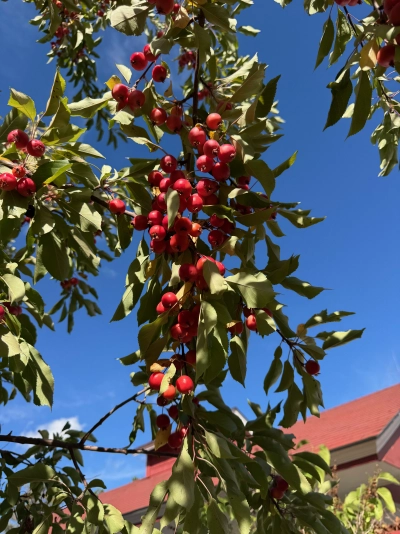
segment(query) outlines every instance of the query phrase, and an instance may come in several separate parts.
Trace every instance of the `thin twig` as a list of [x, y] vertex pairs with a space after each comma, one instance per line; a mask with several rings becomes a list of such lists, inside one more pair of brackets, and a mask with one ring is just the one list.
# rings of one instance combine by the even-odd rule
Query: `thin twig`
[[155, 62], [154, 61], [149, 64], [149, 65], [146, 69], [134, 84], [133, 87], [133, 89], [136, 89], [141, 80], [143, 80], [148, 72]]
[[[200, 75], [200, 51], [198, 48], [196, 56], [196, 66], [193, 85], [193, 93], [194, 91], [193, 100], [193, 112], [192, 114], [194, 126], [198, 121], [198, 102], [199, 102], [198, 98]], [[204, 27], [205, 23], [205, 18], [204, 14], [202, 10], [199, 11], [198, 22], [200, 27]]]
[[81, 469], [80, 468], [76, 458], [75, 453], [73, 449], [69, 450], [71, 458], [75, 468], [79, 475], [86, 491], [88, 491], [97, 501], [98, 497], [95, 493], [94, 493], [92, 489], [88, 487], [88, 484], [84, 475]]

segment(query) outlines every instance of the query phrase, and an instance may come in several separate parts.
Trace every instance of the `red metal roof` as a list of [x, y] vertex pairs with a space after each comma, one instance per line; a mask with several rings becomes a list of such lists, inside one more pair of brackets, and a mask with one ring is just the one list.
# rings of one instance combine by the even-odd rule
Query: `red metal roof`
[[360, 441], [378, 436], [400, 411], [400, 384], [399, 384], [322, 412], [320, 418], [314, 417], [309, 417], [306, 422], [299, 421], [288, 431], [296, 436], [296, 441], [306, 440], [309, 442], [308, 449], [317, 449], [319, 445], [324, 444], [331, 450], [344, 447]]

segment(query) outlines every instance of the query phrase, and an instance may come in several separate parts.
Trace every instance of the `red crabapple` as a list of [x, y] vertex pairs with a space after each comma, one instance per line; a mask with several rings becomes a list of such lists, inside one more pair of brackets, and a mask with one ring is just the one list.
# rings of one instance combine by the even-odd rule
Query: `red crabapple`
[[225, 240], [225, 235], [219, 230], [212, 230], [209, 234], [208, 239], [209, 243], [213, 246], [211, 247], [217, 247], [222, 245]]
[[207, 117], [206, 122], [207, 126], [212, 130], [217, 130], [220, 126], [222, 123], [222, 116], [217, 113], [212, 113]]
[[146, 58], [149, 62], [154, 62], [159, 56], [160, 55], [155, 56], [151, 51], [150, 45], [148, 44], [146, 44], [143, 49], [143, 53]]
[[396, 48], [395, 45], [389, 44], [388, 44], [379, 49], [378, 53], [377, 54], [377, 61], [379, 65], [386, 68], [390, 66], [393, 67], [394, 65], [395, 52]]
[[164, 227], [160, 225], [155, 225], [150, 228], [149, 233], [151, 237], [154, 241], [161, 241], [165, 239], [166, 235], [166, 231]]
[[26, 197], [33, 195], [36, 191], [36, 185], [34, 181], [30, 178], [24, 178], [20, 180], [19, 181], [17, 185], [17, 191], [21, 196]]
[[161, 169], [165, 172], [169, 173], [175, 171], [177, 168], [178, 163], [176, 159], [176, 158], [171, 155], [166, 155], [161, 159], [160, 163]]
[[230, 177], [230, 168], [228, 164], [226, 163], [217, 162], [214, 166], [212, 170], [212, 174], [214, 178], [218, 181], [224, 181]]
[[44, 155], [46, 149], [44, 144], [39, 140], [38, 139], [34, 139], [30, 141], [29, 141], [26, 148], [28, 154], [34, 157], [38, 158]]
[[164, 82], [167, 77], [167, 71], [165, 67], [161, 65], [157, 65], [153, 68], [152, 73], [152, 77], [153, 81], [158, 82]]
[[164, 377], [163, 373], [157, 372], [151, 374], [148, 382], [151, 389], [157, 391], [160, 389], [161, 384]]
[[129, 94], [129, 87], [121, 83], [117, 83], [112, 89], [112, 95], [114, 99], [118, 102], [125, 102]]
[[129, 107], [133, 110], [141, 108], [145, 103], [146, 97], [144, 93], [142, 91], [134, 89], [129, 93], [128, 98], [128, 103]]
[[219, 149], [218, 156], [219, 160], [223, 163], [228, 163], [232, 161], [235, 158], [236, 154], [236, 150], [234, 146], [229, 144], [222, 144]]
[[126, 209], [125, 203], [122, 200], [118, 199], [114, 199], [109, 202], [109, 209], [111, 213], [119, 215], [124, 213]]
[[165, 241], [155, 241], [153, 238], [150, 242], [150, 247], [154, 253], [159, 254], [163, 253], [166, 249], [167, 245], [167, 242]]
[[153, 123], [157, 125], [161, 125], [165, 123], [168, 117], [167, 113], [164, 109], [160, 108], [155, 108], [151, 111], [150, 115], [150, 119]]
[[188, 211], [192, 213], [196, 213], [200, 211], [203, 208], [204, 202], [201, 196], [200, 195], [195, 193], [188, 197], [187, 202], [187, 207]]
[[162, 296], [161, 301], [164, 307], [166, 308], [170, 308], [174, 306], [178, 301], [178, 299], [175, 293], [171, 292], [167, 292]]
[[176, 383], [176, 387], [180, 393], [184, 394], [188, 394], [192, 392], [194, 388], [194, 383], [192, 379], [188, 376], [186, 375], [182, 375], [177, 379]]
[[199, 181], [196, 186], [197, 193], [202, 197], [207, 197], [211, 195], [217, 191], [219, 186], [218, 186], [217, 182], [213, 181], [209, 179], [205, 179]]
[[198, 274], [198, 272], [196, 266], [192, 264], [186, 263], [187, 264], [182, 264], [179, 269], [179, 275], [180, 279], [186, 282], [195, 282], [197, 278]]
[[209, 172], [213, 169], [214, 165], [214, 163], [213, 159], [207, 156], [203, 155], [198, 158], [196, 164], [198, 170], [202, 172]]
[[17, 129], [16, 130], [12, 130], [7, 136], [7, 142], [10, 143], [14, 143], [17, 149], [21, 149], [26, 148], [29, 141], [29, 137], [28, 136], [24, 131]]
[[17, 185], [17, 180], [15, 176], [13, 174], [9, 173], [3, 173], [1, 174], [0, 175], [0, 190], [6, 191], [10, 191], [16, 189]]
[[256, 317], [254, 314], [250, 314], [246, 319], [246, 325], [248, 329], [252, 331], [256, 331], [257, 329], [257, 324]]
[[148, 176], [148, 180], [151, 186], [152, 185], [153, 187], [157, 187], [159, 186], [161, 181], [164, 177], [159, 171], [151, 171]]
[[192, 228], [190, 232], [189, 232], [192, 237], [198, 237], [201, 235], [202, 231], [202, 226], [198, 223], [192, 223]]
[[130, 61], [131, 65], [134, 70], [140, 71], [145, 69], [148, 63], [148, 61], [143, 52], [135, 52], [130, 56]]
[[150, 212], [147, 217], [148, 222], [152, 225], [161, 225], [163, 220], [163, 213], [157, 210], [154, 210]]
[[173, 185], [173, 189], [175, 190], [181, 195], [186, 198], [190, 196], [192, 191], [192, 184], [186, 179], [178, 179]]
[[179, 449], [182, 445], [183, 441], [183, 437], [181, 436], [179, 432], [172, 432], [168, 438], [168, 445], [173, 449]]
[[174, 8], [175, 1], [173, 0], [156, 0], [155, 4], [157, 9], [158, 13], [163, 15], [167, 15], [173, 12]]
[[138, 215], [136, 216], [135, 216], [132, 223], [135, 229], [139, 231], [144, 230], [148, 227], [148, 218], [144, 215]]
[[204, 145], [207, 139], [206, 134], [203, 129], [200, 128], [195, 126], [195, 127], [191, 129], [188, 135], [188, 137], [189, 141], [192, 146], [197, 147], [200, 145]]
[[220, 147], [219, 143], [215, 140], [211, 139], [204, 143], [203, 150], [205, 155], [212, 158], [217, 157]]
[[163, 429], [167, 428], [169, 426], [170, 422], [169, 416], [165, 414], [161, 414], [157, 416], [156, 420], [156, 424], [158, 428]]
[[228, 329], [231, 334], [235, 335], [239, 335], [243, 332], [244, 326], [242, 322], [238, 322], [233, 325]]
[[305, 365], [305, 369], [308, 374], [312, 376], [317, 375], [320, 371], [320, 367], [319, 363], [314, 360], [311, 360], [311, 359], [307, 361]]
[[180, 117], [172, 115], [171, 115], [167, 118], [166, 123], [166, 125], [169, 130], [174, 133], [178, 133], [182, 128], [182, 121]]

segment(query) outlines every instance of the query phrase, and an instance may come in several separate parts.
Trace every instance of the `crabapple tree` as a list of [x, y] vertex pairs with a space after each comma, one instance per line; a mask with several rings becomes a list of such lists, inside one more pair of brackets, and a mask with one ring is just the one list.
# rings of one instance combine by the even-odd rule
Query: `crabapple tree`
[[[282, 287], [310, 300], [324, 291], [294, 275], [299, 267], [299, 256], [281, 257], [278, 241], [284, 236], [279, 221], [285, 218], [298, 232], [324, 220], [299, 207], [296, 199], [275, 197], [275, 181], [295, 163], [295, 153], [273, 169], [264, 158], [265, 151], [279, 139], [282, 122], [275, 104], [278, 79], [265, 80], [265, 64], [239, 53], [237, 31], [253, 35], [253, 28], [236, 26], [241, 11], [252, 6], [249, 0], [210, 1], [126, 0], [116, 3], [66, 0], [53, 2], [34, 1], [40, 14], [32, 21], [44, 35], [41, 41], [50, 43], [49, 57], [58, 63], [46, 108], [40, 112], [21, 86], [10, 91], [9, 109], [0, 128], [0, 243], [0, 402], [6, 404], [19, 395], [39, 406], [52, 406], [54, 381], [45, 357], [36, 350], [37, 328], [54, 328], [52, 317], [58, 315], [72, 332], [75, 314], [82, 308], [91, 316], [100, 313], [91, 279], [101, 273], [101, 264], [125, 254], [132, 258], [112, 321], [130, 321], [136, 316], [140, 328], [133, 352], [119, 360], [134, 369], [130, 376], [135, 393], [93, 424], [87, 433], [66, 427], [62, 436], [0, 435], [0, 442], [32, 445], [23, 455], [7, 445], [0, 452], [0, 530], [41, 534], [52, 528], [52, 534], [90, 532], [156, 533], [172, 523], [176, 532], [218, 534], [236, 529], [241, 533], [346, 533], [345, 527], [329, 508], [329, 497], [312, 489], [330, 468], [320, 455], [295, 451], [294, 436], [287, 431], [299, 417], [317, 416], [323, 401], [317, 374], [324, 372], [324, 359], [328, 350], [361, 337], [363, 330], [325, 330], [327, 324], [339, 322], [352, 312], [319, 310], [297, 327], [292, 326], [278, 295]], [[94, 491], [105, 486], [101, 480], [85, 480], [82, 453], [148, 454], [136, 446], [137, 433], [150, 425], [157, 455], [177, 458], [170, 477], [155, 487], [140, 527], [129, 524], [118, 511]], [[274, 407], [250, 403], [255, 417], [245, 424], [224, 401], [221, 387], [229, 376], [246, 388], [246, 368], [252, 365], [252, 340], [268, 336], [276, 341], [275, 353], [264, 355], [265, 395], [276, 385], [286, 400]], [[100, 28], [149, 38], [143, 50], [135, 49], [135, 40], [127, 39], [126, 63], [110, 73], [106, 91], [96, 86], [96, 32]], [[120, 137], [147, 150], [146, 157], [129, 157], [129, 165], [118, 170], [91, 163], [103, 157], [99, 150], [79, 140], [86, 129], [73, 123], [76, 116], [87, 120], [87, 129], [95, 124], [101, 134], [107, 121], [111, 143]], [[127, 403], [137, 406], [127, 448], [110, 443], [93, 446], [95, 430]], [[47, 276], [60, 296], [49, 311], [35, 285]], [[72, 102], [65, 96], [66, 82], [61, 72], [68, 67], [68, 80], [79, 87]], [[180, 72], [187, 72], [187, 80], [179, 87], [170, 71], [176, 56]], [[376, 71], [359, 70], [361, 85]], [[336, 84], [351, 83], [347, 69]], [[352, 120], [359, 116], [360, 86]]]

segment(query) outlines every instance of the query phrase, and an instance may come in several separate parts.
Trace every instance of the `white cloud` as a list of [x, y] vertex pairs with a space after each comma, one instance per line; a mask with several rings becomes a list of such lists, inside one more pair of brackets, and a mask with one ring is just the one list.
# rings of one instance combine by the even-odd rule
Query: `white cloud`
[[72, 430], [83, 430], [83, 426], [80, 422], [78, 416], [72, 416], [74, 417], [56, 419], [47, 423], [41, 424], [37, 427], [35, 431], [31, 431], [25, 434], [26, 436], [31, 437], [40, 437], [39, 430], [47, 430], [50, 436], [57, 434], [61, 434], [63, 428], [67, 422], [69, 422]]

